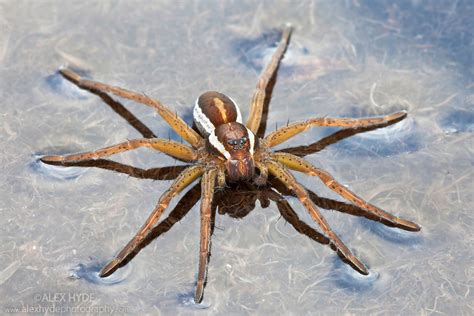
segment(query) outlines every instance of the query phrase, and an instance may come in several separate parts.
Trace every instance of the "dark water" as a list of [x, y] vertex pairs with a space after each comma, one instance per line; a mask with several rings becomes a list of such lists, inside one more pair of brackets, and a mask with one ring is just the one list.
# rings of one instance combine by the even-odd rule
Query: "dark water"
[[[473, 314], [473, 168], [474, 136], [473, 23], [474, 5], [472, 1], [359, 1], [245, 2], [197, 1], [113, 2], [5, 1], [0, 4], [0, 138], [0, 192], [1, 228], [0, 233], [0, 305], [4, 313], [94, 313], [103, 312], [171, 314], [446, 314]], [[296, 28], [275, 88], [268, 118], [268, 131], [289, 122], [318, 116], [361, 117], [408, 110], [409, 118], [393, 126], [346, 138], [306, 158], [332, 174], [336, 179], [374, 204], [423, 226], [420, 233], [410, 233], [338, 212], [322, 211], [333, 228], [370, 270], [369, 276], [361, 276], [340, 260], [332, 250], [299, 233], [281, 215], [274, 203], [263, 209], [255, 196], [255, 209], [239, 220], [225, 214], [217, 215], [204, 302], [198, 306], [192, 302], [199, 250], [199, 212], [196, 206], [169, 230], [135, 257], [131, 263], [108, 278], [100, 279], [97, 272], [137, 231], [170, 181], [156, 181], [158, 170], [142, 172], [142, 178], [104, 168], [64, 168], [38, 163], [39, 154], [87, 151], [142, 136], [97, 96], [78, 89], [57, 74], [59, 68], [67, 64], [82, 69], [85, 76], [157, 97], [191, 124], [194, 99], [204, 90], [224, 91], [240, 104], [245, 117], [256, 78], [278, 40], [278, 30], [288, 21]], [[164, 155], [141, 149], [112, 158], [118, 162], [144, 169], [180, 164]], [[158, 116], [143, 106], [123, 100], [123, 105], [137, 116], [157, 137], [178, 139]], [[332, 134], [335, 129], [315, 128], [278, 148], [308, 144]], [[340, 199], [316, 180], [299, 175], [298, 180], [324, 198]], [[296, 199], [288, 199], [302, 221], [316, 227]]]

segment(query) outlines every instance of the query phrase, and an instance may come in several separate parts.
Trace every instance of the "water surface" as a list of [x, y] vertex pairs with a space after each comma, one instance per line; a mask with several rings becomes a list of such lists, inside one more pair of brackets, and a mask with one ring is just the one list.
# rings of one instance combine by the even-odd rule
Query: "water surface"
[[[334, 4], [327, 1], [280, 2], [162, 1], [105, 2], [5, 1], [0, 4], [0, 147], [0, 215], [0, 305], [6, 313], [12, 308], [62, 308], [65, 313], [81, 307], [83, 313], [113, 310], [126, 313], [199, 314], [316, 314], [472, 314], [473, 288], [473, 151], [474, 112], [472, 40], [474, 6], [471, 1], [377, 1], [341, 1]], [[370, 270], [370, 276], [362, 277], [341, 261], [332, 250], [299, 233], [281, 215], [274, 203], [263, 209], [258, 201], [248, 215], [240, 219], [217, 214], [205, 300], [200, 306], [192, 303], [199, 251], [199, 209], [195, 205], [184, 218], [134, 258], [132, 262], [105, 281], [97, 277], [98, 270], [131, 238], [151, 211], [160, 195], [171, 182], [142, 179], [102, 168], [63, 168], [38, 164], [38, 156], [47, 153], [66, 153], [95, 149], [141, 136], [139, 132], [95, 95], [77, 89], [57, 75], [58, 68], [67, 64], [80, 68], [89, 77], [157, 97], [191, 123], [193, 102], [202, 91], [217, 90], [229, 95], [240, 104], [245, 117], [248, 112], [248, 105], [259, 71], [272, 52], [280, 27], [290, 21], [296, 28], [275, 88], [268, 118], [268, 131], [289, 122], [317, 116], [361, 117], [407, 110], [410, 117], [397, 125], [347, 138], [307, 158], [370, 202], [423, 226], [420, 233], [410, 233], [335, 211], [323, 211], [332, 227]], [[180, 164], [161, 154], [141, 149], [114, 157], [115, 161], [144, 169]], [[164, 122], [147, 107], [121, 100], [157, 137], [177, 139]], [[307, 144], [334, 133], [335, 129], [315, 128], [278, 148]], [[341, 199], [314, 179], [299, 175], [298, 179], [321, 197]], [[288, 199], [302, 221], [316, 227], [296, 199]]]

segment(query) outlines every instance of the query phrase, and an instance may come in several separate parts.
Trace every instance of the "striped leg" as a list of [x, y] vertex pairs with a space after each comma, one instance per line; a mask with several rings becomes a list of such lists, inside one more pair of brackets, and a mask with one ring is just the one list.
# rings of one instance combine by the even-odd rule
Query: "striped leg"
[[217, 173], [215, 169], [212, 169], [203, 174], [201, 185], [201, 194], [202, 198], [201, 205], [201, 217], [200, 240], [199, 266], [198, 271], [198, 277], [194, 301], [199, 304], [202, 301], [204, 288], [207, 277], [207, 270], [211, 240], [211, 233], [212, 201], [214, 193], [216, 178]]
[[353, 118], [316, 118], [307, 120], [307, 121], [290, 124], [275, 131], [266, 136], [265, 139], [270, 147], [278, 145], [304, 131], [315, 126], [325, 126], [351, 128], [361, 128], [374, 127], [380, 125], [389, 124], [393, 122], [397, 122], [405, 118], [407, 115], [407, 111], [401, 111], [386, 116], [355, 119]]
[[132, 100], [149, 106], [155, 109], [171, 127], [174, 131], [195, 148], [197, 148], [202, 141], [202, 137], [190, 127], [179, 117], [169, 109], [157, 100], [151, 98], [143, 94], [134, 92], [121, 88], [102, 83], [95, 81], [83, 79], [76, 73], [69, 69], [61, 69], [60, 71], [63, 76], [80, 87], [89, 90], [96, 90], [111, 93], [120, 97]]
[[[162, 221], [150, 231], [147, 235], [128, 256], [121, 261], [116, 264], [114, 270], [122, 267], [129, 263], [140, 251], [151, 243], [151, 242], [167, 232], [178, 222], [187, 215], [192, 208], [199, 200], [201, 195], [201, 190], [200, 185], [201, 184], [197, 183], [189, 190], [184, 194], [178, 202], [173, 210], [169, 214], [167, 218]], [[112, 273], [113, 271], [109, 272]]]
[[420, 231], [420, 226], [408, 220], [402, 219], [384, 211], [381, 209], [365, 201], [344, 186], [337, 182], [330, 174], [323, 170], [317, 168], [303, 159], [294, 155], [287, 153], [275, 153], [270, 156], [275, 160], [283, 164], [289, 168], [298, 171], [303, 172], [310, 175], [319, 177], [325, 185], [338, 194], [349, 201], [375, 215], [381, 220], [382, 219], [391, 223], [395, 226], [410, 231]]
[[270, 61], [260, 75], [253, 96], [251, 103], [250, 114], [246, 126], [256, 135], [261, 121], [264, 102], [265, 100], [267, 86], [277, 70], [280, 62], [288, 46], [292, 30], [292, 26], [287, 25], [283, 32], [282, 38]]
[[107, 264], [100, 272], [100, 277], [106, 277], [112, 274], [120, 265], [122, 261], [128, 257], [131, 253], [135, 252], [136, 249], [147, 236], [150, 232], [170, 202], [172, 198], [188, 186], [195, 180], [203, 174], [204, 170], [202, 166], [197, 165], [190, 167], [183, 171], [170, 187], [160, 198], [155, 208], [146, 221], [137, 233], [112, 261]]
[[364, 133], [389, 126], [394, 124], [398, 122], [396, 119], [395, 121], [391, 121], [384, 124], [369, 127], [353, 129], [354, 128], [348, 128], [340, 130], [329, 135], [311, 144], [285, 148], [276, 151], [279, 152], [283, 152], [290, 153], [297, 156], [302, 157], [321, 151], [330, 145], [334, 144], [340, 141], [355, 135], [359, 134]]
[[129, 125], [139, 132], [144, 138], [155, 138], [157, 137], [150, 128], [149, 128], [143, 123], [132, 113], [119, 102], [115, 100], [105, 92], [90, 89], [89, 91], [94, 94], [101, 98], [108, 106], [120, 116], [127, 121]]
[[319, 243], [324, 244], [329, 244], [329, 239], [302, 221], [300, 219], [296, 213], [286, 199], [279, 193], [271, 189], [267, 190], [269, 191], [265, 191], [265, 195], [270, 199], [275, 202], [280, 213], [284, 219], [294, 227], [296, 231], [307, 236], [311, 239]]
[[135, 178], [157, 180], [173, 180], [177, 178], [181, 172], [185, 170], [190, 165], [179, 165], [145, 169], [135, 167], [110, 160], [104, 159], [98, 159], [94, 160], [87, 160], [75, 162], [53, 162], [49, 161], [46, 163], [53, 165], [59, 165], [67, 167], [90, 167], [103, 169], [125, 174]]
[[174, 141], [152, 138], [144, 138], [140, 139], [131, 140], [94, 151], [68, 155], [43, 156], [40, 160], [46, 163], [51, 163], [58, 162], [62, 163], [73, 162], [95, 159], [106, 157], [141, 147], [148, 147], [162, 152], [182, 161], [193, 161], [197, 159], [197, 154], [195, 150], [183, 144]]
[[325, 236], [327, 236], [331, 243], [344, 258], [360, 273], [365, 275], [369, 274], [366, 268], [363, 263], [358, 260], [344, 244], [340, 239], [332, 230], [318, 209], [311, 200], [303, 186], [297, 182], [293, 175], [282, 165], [278, 162], [271, 160], [267, 162], [269, 172], [272, 174], [288, 187], [288, 188], [294, 192], [297, 197], [310, 214], [313, 219], [321, 228]]

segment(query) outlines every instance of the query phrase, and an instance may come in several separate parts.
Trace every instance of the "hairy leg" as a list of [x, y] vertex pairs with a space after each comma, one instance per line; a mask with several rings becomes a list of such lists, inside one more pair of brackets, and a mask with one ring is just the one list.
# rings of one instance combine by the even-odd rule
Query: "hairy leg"
[[188, 168], [181, 173], [166, 192], [162, 194], [155, 208], [146, 221], [137, 233], [112, 261], [107, 264], [100, 272], [100, 277], [106, 277], [113, 273], [120, 265], [122, 261], [135, 251], [135, 250], [147, 236], [153, 228], [170, 202], [172, 198], [188, 186], [195, 180], [202, 175], [204, 171], [204, 167], [197, 165]]
[[182, 161], [193, 161], [197, 159], [197, 154], [195, 150], [183, 144], [174, 141], [152, 138], [144, 138], [140, 139], [130, 140], [129, 141], [110, 146], [94, 151], [68, 155], [50, 155], [41, 157], [41, 161], [46, 163], [55, 162], [61, 162], [65, 163], [70, 162], [77, 162], [86, 160], [97, 159], [110, 156], [116, 154], [142, 147], [148, 147], [162, 152], [170, 156], [178, 159]]
[[354, 135], [364, 133], [389, 126], [398, 122], [403, 118], [398, 119], [400, 120], [393, 120], [386, 123], [374, 126], [361, 128], [348, 128], [340, 130], [329, 135], [313, 143], [306, 145], [301, 145], [293, 147], [284, 148], [276, 151], [279, 152], [284, 152], [292, 154], [297, 156], [302, 157], [321, 151], [328, 146], [350, 137]]
[[277, 70], [280, 62], [288, 46], [292, 30], [292, 26], [287, 25], [283, 31], [282, 38], [276, 50], [273, 55], [271, 61], [266, 66], [260, 75], [252, 98], [250, 112], [246, 125], [255, 135], [256, 135], [261, 121], [264, 102], [265, 100], [267, 86]]
[[289, 168], [298, 171], [303, 172], [309, 175], [319, 177], [324, 184], [332, 190], [351, 202], [375, 215], [381, 219], [387, 220], [395, 226], [410, 231], [420, 231], [420, 226], [408, 220], [402, 219], [384, 211], [381, 209], [365, 201], [344, 186], [337, 182], [330, 174], [323, 170], [317, 168], [307, 161], [294, 155], [287, 153], [275, 153], [270, 156], [275, 160], [283, 164]]
[[255, 165], [259, 171], [260, 175], [254, 180], [255, 182], [258, 186], [262, 186], [266, 184], [268, 177], [268, 170], [265, 164], [259, 161], [255, 160]]
[[212, 198], [213, 200], [217, 172], [214, 168], [204, 173], [201, 183], [201, 194], [202, 198], [201, 205], [201, 218], [200, 241], [199, 266], [198, 271], [198, 277], [194, 301], [199, 304], [202, 301], [204, 288], [207, 277], [207, 270], [211, 240], [211, 231], [212, 209]]
[[265, 139], [270, 147], [272, 147], [282, 143], [291, 138], [315, 126], [325, 126], [351, 128], [361, 128], [374, 127], [378, 125], [390, 124], [392, 122], [396, 122], [404, 119], [407, 115], [407, 111], [401, 111], [386, 116], [355, 119], [353, 118], [316, 118], [307, 120], [303, 122], [297, 122], [281, 128], [269, 134]]
[[120, 97], [132, 100], [149, 106], [155, 109], [171, 127], [174, 131], [195, 148], [197, 148], [202, 141], [202, 137], [190, 127], [179, 117], [160, 102], [147, 96], [146, 95], [134, 92], [121, 88], [95, 81], [83, 79], [76, 73], [69, 69], [61, 69], [60, 71], [63, 76], [80, 87], [89, 90], [94, 90], [111, 93]]
[[288, 187], [289, 189], [295, 193], [297, 197], [307, 210], [315, 222], [320, 226], [323, 231], [324, 235], [328, 237], [331, 243], [337, 250], [351, 265], [354, 268], [360, 273], [366, 275], [368, 274], [367, 269], [362, 262], [359, 261], [332, 230], [327, 222], [313, 202], [311, 200], [303, 186], [297, 182], [293, 175], [282, 165], [278, 162], [270, 159], [267, 163], [269, 172], [272, 174]]
[[325, 244], [329, 244], [329, 239], [302, 221], [300, 219], [296, 213], [286, 199], [279, 193], [271, 189], [267, 190], [269, 191], [265, 191], [266, 196], [276, 203], [279, 210], [284, 219], [294, 227], [296, 231], [307, 236], [318, 243]]
[[[115, 265], [114, 271], [117, 269], [122, 267], [129, 263], [139, 252], [154, 240], [163, 234], [167, 232], [178, 222], [185, 217], [195, 204], [200, 200], [201, 192], [200, 184], [198, 183], [185, 193], [176, 205], [174, 209], [170, 212], [167, 218], [162, 221], [150, 231], [147, 235], [133, 250], [128, 256], [121, 261]], [[112, 273], [113, 271], [109, 272]]]

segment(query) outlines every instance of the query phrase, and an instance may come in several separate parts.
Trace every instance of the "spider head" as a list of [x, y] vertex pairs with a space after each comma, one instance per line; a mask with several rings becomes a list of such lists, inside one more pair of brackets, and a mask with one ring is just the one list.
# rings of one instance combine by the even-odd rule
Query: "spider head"
[[230, 122], [219, 126], [209, 135], [208, 142], [209, 146], [217, 155], [226, 160], [225, 165], [228, 177], [232, 181], [247, 180], [253, 178], [255, 169], [253, 156], [254, 152], [256, 139], [255, 135], [242, 124], [235, 122]]

